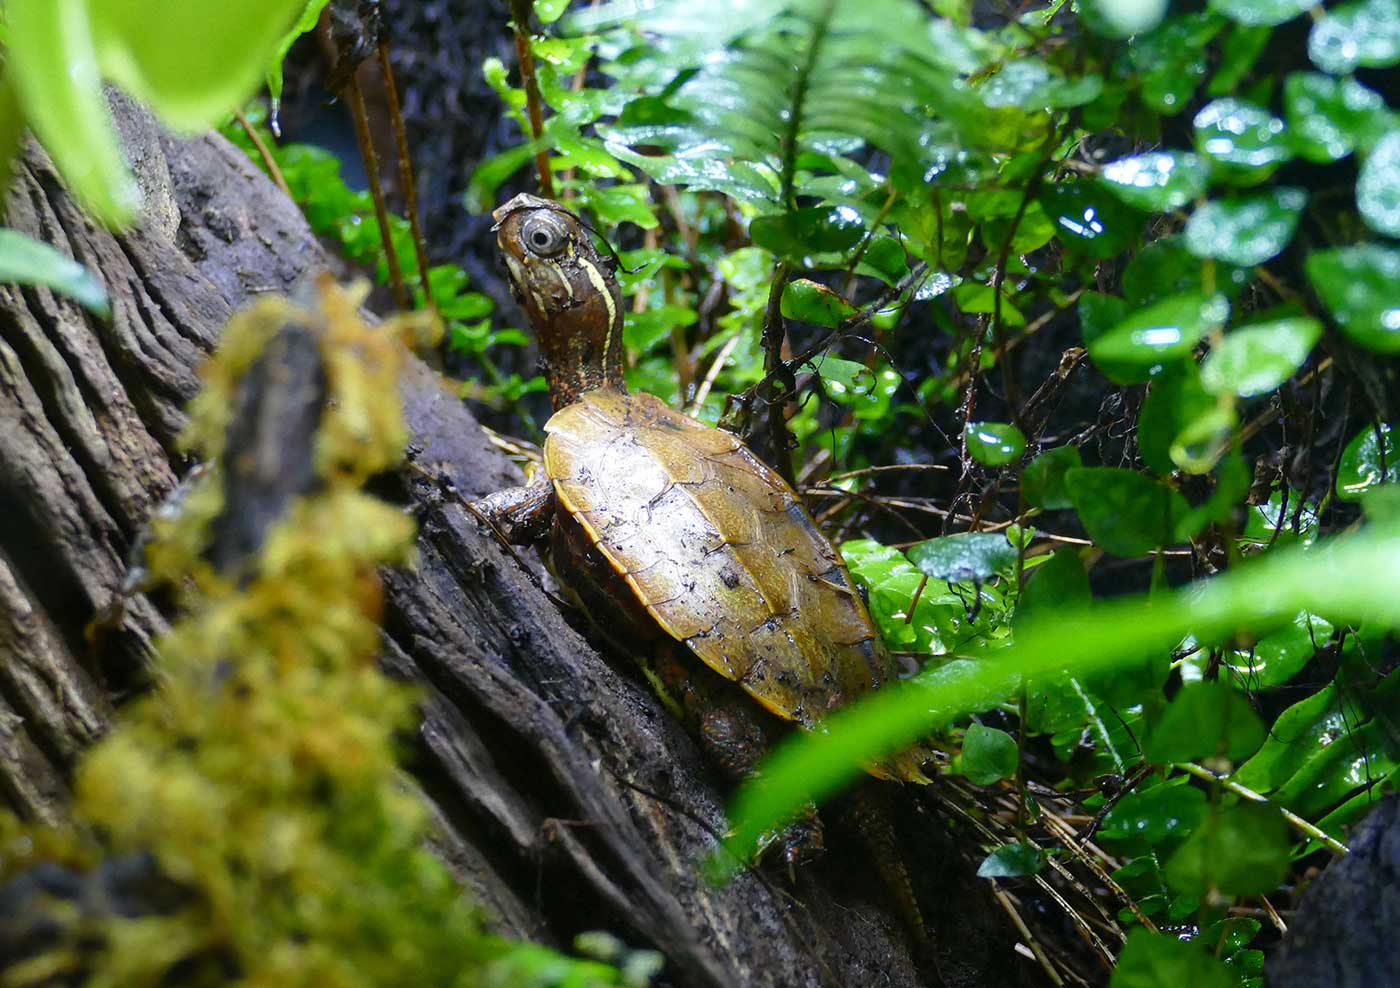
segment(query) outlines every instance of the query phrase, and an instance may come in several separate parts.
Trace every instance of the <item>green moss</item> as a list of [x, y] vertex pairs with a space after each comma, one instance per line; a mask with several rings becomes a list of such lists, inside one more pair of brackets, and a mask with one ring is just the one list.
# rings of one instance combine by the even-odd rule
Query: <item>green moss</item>
[[478, 913], [438, 861], [423, 849], [427, 826], [424, 808], [397, 782], [396, 738], [415, 726], [415, 693], [378, 672], [380, 589], [377, 567], [409, 560], [415, 526], [402, 512], [359, 491], [363, 481], [399, 462], [407, 435], [395, 388], [403, 349], [393, 326], [370, 330], [355, 315], [358, 298], [326, 285], [319, 313], [302, 312], [281, 300], [266, 300], [231, 322], [218, 352], [203, 371], [205, 389], [193, 405], [187, 447], [202, 458], [219, 458], [238, 383], [274, 333], [290, 321], [317, 328], [330, 391], [314, 456], [322, 487], [297, 501], [264, 543], [254, 577], [239, 588], [199, 560], [221, 497], [217, 467], [196, 482], [179, 517], [161, 521], [147, 555], [155, 576], [185, 583], [185, 615], [161, 642], [157, 690], [125, 708], [114, 731], [85, 756], [77, 772], [73, 830], [67, 834], [21, 832], [12, 821], [0, 826], [8, 873], [51, 859], [83, 871], [111, 856], [146, 853], [189, 894], [174, 913], [85, 924], [30, 964], [28, 984], [78, 963], [77, 943], [85, 937], [103, 945], [87, 958], [90, 986], [160, 985], [178, 964], [185, 983], [303, 986], [617, 984], [620, 976], [609, 964], [577, 961], [486, 935]]

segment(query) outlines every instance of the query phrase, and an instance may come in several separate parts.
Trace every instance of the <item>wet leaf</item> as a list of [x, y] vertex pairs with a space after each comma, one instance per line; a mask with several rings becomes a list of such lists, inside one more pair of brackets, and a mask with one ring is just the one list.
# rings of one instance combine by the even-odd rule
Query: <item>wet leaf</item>
[[1293, 157], [1285, 122], [1257, 105], [1246, 101], [1227, 97], [1210, 102], [1194, 118], [1196, 148], [1200, 153], [1226, 167], [1226, 174], [1241, 184], [1252, 184], [1265, 179], [1277, 166]]
[[1068, 493], [1090, 538], [1104, 551], [1124, 557], [1140, 556], [1175, 541], [1177, 525], [1189, 513], [1189, 505], [1180, 494], [1160, 482], [1131, 470], [1119, 468], [1078, 468], [1067, 471], [1065, 478]]
[[111, 315], [110, 304], [103, 284], [84, 267], [53, 248], [12, 229], [0, 228], [0, 283], [16, 283], [26, 285], [42, 285], [73, 299], [96, 314], [106, 317]]
[[908, 559], [922, 572], [933, 579], [955, 582], [971, 580], [987, 581], [999, 571], [1014, 565], [1018, 553], [1004, 535], [996, 533], [962, 533], [917, 543], [907, 550]]
[[1143, 754], [1151, 763], [1164, 765], [1176, 762], [1189, 762], [1222, 756], [1234, 761], [1241, 761], [1258, 749], [1265, 736], [1264, 726], [1247, 699], [1220, 682], [1190, 683], [1174, 698], [1144, 741]]
[[1104, 817], [1097, 835], [1107, 840], [1125, 840], [1140, 839], [1154, 845], [1169, 839], [1183, 837], [1191, 833], [1206, 816], [1206, 793], [1190, 785], [1185, 775], [1164, 783], [1126, 794]]
[[857, 312], [856, 307], [828, 287], [807, 279], [795, 279], [785, 284], [781, 301], [781, 310], [784, 317], [816, 325], [833, 328]]
[[[1092, 593], [1084, 567], [1076, 551], [1069, 547], [1062, 547], [1054, 552], [1049, 561], [1030, 571], [1013, 616], [1013, 628], [1023, 628], [1028, 621], [1035, 619], [1052, 619], [1055, 612], [1088, 605], [1092, 599]], [[1082, 702], [1074, 705], [1082, 707]]]
[[1359, 147], [1371, 147], [1384, 132], [1389, 119], [1385, 102], [1379, 94], [1351, 78], [1337, 79], [1315, 72], [1293, 72], [1287, 77], [1284, 90], [1286, 112], [1294, 147], [1303, 158], [1318, 163], [1328, 163], [1343, 158]]
[[865, 232], [864, 222], [854, 208], [842, 207], [806, 207], [781, 214], [757, 217], [750, 223], [750, 234], [754, 244], [786, 257], [797, 259], [809, 254], [846, 251], [859, 243]]
[[1022, 492], [1028, 504], [1048, 511], [1072, 507], [1064, 482], [1065, 472], [1082, 465], [1081, 457], [1077, 446], [1067, 445], [1045, 451], [1028, 464], [1022, 475]]
[[1130, 931], [1109, 983], [1110, 988], [1175, 988], [1188, 985], [1192, 988], [1235, 988], [1235, 978], [1229, 968], [1198, 944], [1180, 940], [1174, 935], [1150, 932], [1142, 927], [1135, 927]]
[[1000, 878], [1023, 877], [1037, 874], [1045, 867], [1047, 856], [1045, 851], [1033, 844], [1025, 843], [1010, 843], [1001, 845], [992, 851], [979, 866], [976, 876], [984, 878]]
[[1160, 24], [1167, 10], [1167, 0], [1091, 0], [1084, 0], [1081, 4], [1081, 14], [1090, 30], [1107, 37], [1124, 38], [1150, 31]]
[[964, 435], [969, 455], [980, 464], [992, 467], [1004, 466], [1019, 459], [1025, 449], [1026, 439], [1019, 429], [1009, 423], [980, 422], [967, 424], [964, 429]]
[[1180, 208], [1204, 193], [1209, 179], [1209, 165], [1199, 156], [1190, 152], [1160, 151], [1120, 159], [1105, 166], [1100, 175], [1111, 191], [1123, 202], [1132, 207], [1146, 211], [1160, 212]]
[[1392, 237], [1400, 237], [1400, 127], [1383, 137], [1363, 161], [1356, 185], [1356, 196], [1358, 208], [1366, 224], [1377, 233]]
[[[1300, 671], [1330, 638], [1334, 627], [1323, 619], [1305, 611], [1299, 613], [1291, 624], [1281, 630], [1263, 637], [1250, 649], [1232, 649], [1221, 657], [1220, 679], [1233, 686], [1255, 690], [1284, 684]], [[1200, 653], [1191, 658], [1197, 673], [1204, 667], [1208, 657]]]
[[1400, 482], [1400, 442], [1396, 442], [1396, 430], [1388, 423], [1367, 426], [1357, 433], [1344, 449], [1338, 465], [1336, 483], [1338, 498], [1349, 501], [1358, 500], [1368, 491], [1382, 484]]
[[1262, 25], [1271, 26], [1281, 24], [1318, 5], [1321, 0], [1210, 0], [1209, 7], [1242, 24], [1254, 26]]
[[1216, 890], [1227, 895], [1256, 895], [1272, 891], [1287, 877], [1289, 863], [1290, 839], [1287, 825], [1276, 807], [1254, 802], [1241, 802], [1234, 805], [1215, 809], [1167, 862], [1163, 872], [1168, 884], [1178, 891], [1203, 897]]
[[1041, 196], [1040, 203], [1060, 242], [1070, 249], [1094, 258], [1110, 258], [1124, 250], [1137, 238], [1142, 228], [1142, 217], [1126, 207], [1100, 183], [1077, 181], [1061, 183]]
[[1395, 290], [1400, 281], [1400, 250], [1384, 248], [1373, 243], [1313, 252], [1307, 259], [1305, 267], [1309, 279], [1341, 331], [1357, 344], [1380, 353], [1400, 353], [1400, 293]]
[[1307, 197], [1302, 188], [1282, 187], [1251, 195], [1238, 196], [1206, 203], [1192, 214], [1185, 231], [1185, 244], [1196, 257], [1219, 259], [1239, 266], [1251, 267], [1268, 261], [1281, 252], [1292, 238]]
[[1228, 333], [1220, 345], [1211, 351], [1201, 365], [1201, 380], [1206, 390], [1216, 394], [1232, 393], [1240, 397], [1250, 397], [1271, 392], [1290, 378], [1306, 360], [1321, 336], [1322, 326], [1317, 320], [1304, 317], [1294, 317], [1240, 327]]
[[[1187, 249], [1183, 234], [1159, 239], [1145, 246], [1129, 262], [1123, 273], [1123, 293], [1129, 302], [1142, 306], [1162, 300], [1170, 296], [1200, 291], [1205, 281], [1204, 262]], [[1250, 270], [1221, 262], [1213, 264], [1215, 284], [1220, 291], [1233, 299], [1253, 277]]]
[[989, 786], [1003, 779], [1014, 777], [1019, 763], [1019, 753], [1016, 739], [1004, 731], [973, 723], [965, 731], [961, 763], [962, 772], [974, 783], [981, 786]]
[[1308, 40], [1308, 54], [1315, 65], [1336, 76], [1349, 73], [1359, 66], [1383, 68], [1400, 60], [1400, 6], [1393, 0], [1356, 0], [1333, 7], [1314, 24]]
[[1223, 295], [1182, 294], [1165, 299], [1129, 315], [1107, 332], [1088, 343], [1088, 351], [1095, 364], [1108, 373], [1109, 369], [1129, 368], [1126, 379], [1113, 378], [1120, 384], [1144, 381], [1159, 373], [1165, 365], [1189, 357], [1198, 342], [1210, 329], [1223, 325], [1229, 314], [1229, 304]]
[[868, 393], [876, 380], [871, 370], [862, 363], [832, 356], [827, 354], [804, 366], [812, 369], [821, 375], [824, 387], [838, 395]]

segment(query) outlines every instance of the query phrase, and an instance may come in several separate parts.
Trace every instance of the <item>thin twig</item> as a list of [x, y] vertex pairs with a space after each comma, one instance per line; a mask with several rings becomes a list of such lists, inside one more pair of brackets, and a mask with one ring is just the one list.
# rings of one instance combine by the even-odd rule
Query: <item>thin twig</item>
[[[522, 82], [526, 97], [526, 108], [534, 142], [541, 141], [543, 130], [542, 99], [540, 93], [529, 32], [530, 22], [533, 16], [533, 0], [511, 0], [510, 6], [514, 25], [514, 39]], [[554, 198], [554, 189], [547, 150], [541, 146], [536, 149], [534, 157], [539, 180], [540, 194], [546, 198]]]
[[415, 179], [397, 86], [392, 68], [387, 41], [381, 40], [378, 46], [378, 56], [385, 89], [387, 107], [396, 145], [398, 172], [404, 198], [405, 208], [411, 228], [418, 270], [419, 284], [423, 291], [424, 305], [431, 310], [434, 306], [429, 290], [426, 242], [422, 227]]
[[775, 468], [788, 484], [795, 486], [795, 475], [785, 411], [786, 402], [796, 388], [791, 369], [783, 360], [782, 349], [786, 334], [781, 308], [781, 300], [790, 270], [786, 262], [781, 262], [774, 274], [766, 307], [761, 339], [764, 353], [765, 380], [770, 378], [782, 388], [779, 394], [774, 394], [775, 389], [771, 383], [764, 393], [768, 430]]
[[241, 109], [234, 109], [235, 117], [256, 148], [269, 175], [280, 190], [290, 198], [292, 194], [286, 181], [270, 149]]
[[352, 70], [349, 74], [346, 89], [350, 98], [350, 105], [360, 152], [366, 168], [368, 180], [396, 304], [402, 311], [408, 311], [412, 306], [403, 278], [396, 250], [391, 236], [388, 213], [383, 192], [379, 169], [379, 163], [370, 131], [364, 94], [356, 71]]

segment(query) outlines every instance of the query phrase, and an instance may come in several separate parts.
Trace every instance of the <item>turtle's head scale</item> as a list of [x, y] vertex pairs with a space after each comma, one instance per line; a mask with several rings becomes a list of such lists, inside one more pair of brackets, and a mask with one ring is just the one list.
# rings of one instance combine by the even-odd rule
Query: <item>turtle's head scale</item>
[[520, 193], [494, 211], [497, 239], [515, 296], [532, 323], [544, 362], [553, 405], [557, 409], [571, 403], [583, 392], [601, 387], [621, 387], [623, 382], [621, 353], [622, 311], [620, 290], [614, 274], [615, 262], [599, 253], [579, 218], [558, 202]]

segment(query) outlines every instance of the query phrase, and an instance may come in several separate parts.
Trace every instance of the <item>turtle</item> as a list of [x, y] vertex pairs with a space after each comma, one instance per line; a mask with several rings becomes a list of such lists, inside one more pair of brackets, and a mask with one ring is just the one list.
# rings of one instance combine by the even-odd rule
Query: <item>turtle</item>
[[[647, 670], [711, 755], [736, 781], [752, 773], [774, 728], [815, 729], [830, 712], [897, 679], [898, 671], [846, 566], [791, 486], [732, 433], [711, 427], [624, 383], [622, 351], [623, 310], [614, 257], [601, 254], [578, 217], [556, 201], [520, 193], [494, 211], [497, 239], [514, 293], [533, 325], [554, 410], [545, 427], [541, 481], [486, 496], [474, 506], [510, 543], [546, 543], [552, 570], [605, 636], [647, 659]], [[871, 776], [924, 784], [927, 751], [917, 747], [866, 765]], [[785, 839], [784, 858], [790, 865], [820, 849], [815, 820], [797, 823]]]

